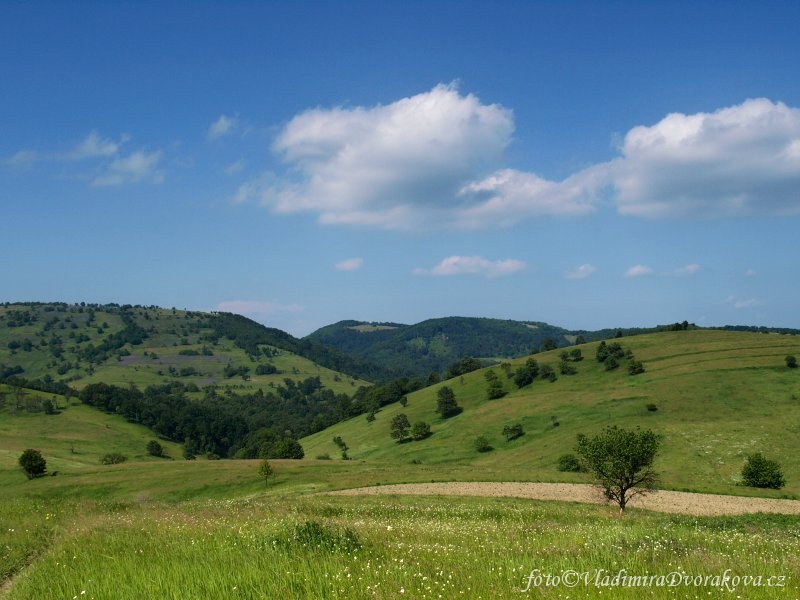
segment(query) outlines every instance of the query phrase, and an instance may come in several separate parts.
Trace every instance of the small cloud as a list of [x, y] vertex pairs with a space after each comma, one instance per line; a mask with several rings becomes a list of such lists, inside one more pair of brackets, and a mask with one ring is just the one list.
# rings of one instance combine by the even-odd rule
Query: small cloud
[[597, 271], [597, 268], [589, 264], [584, 264], [572, 270], [565, 273], [565, 278], [574, 280], [587, 278]]
[[626, 271], [625, 276], [627, 278], [634, 278], [646, 276], [653, 274], [654, 270], [650, 267], [645, 265], [638, 264], [631, 267]]
[[492, 261], [476, 256], [451, 256], [444, 259], [431, 269], [418, 268], [413, 270], [414, 275], [448, 276], [459, 275], [479, 275], [487, 277], [499, 277], [509, 275], [525, 268], [526, 264], [522, 261], [511, 259]]
[[749, 299], [734, 299], [733, 304], [734, 308], [738, 309], [749, 308], [760, 305], [761, 303], [760, 301], [754, 298]]
[[237, 116], [229, 117], [223, 114], [209, 126], [207, 136], [209, 140], [213, 140], [231, 133], [237, 129], [239, 125], [239, 120]]
[[671, 272], [671, 275], [682, 277], [683, 276], [689, 276], [693, 275], [701, 270], [701, 265], [693, 263], [682, 267], [678, 268]]
[[77, 145], [69, 152], [62, 157], [69, 160], [82, 160], [87, 158], [102, 157], [109, 157], [117, 154], [121, 144], [127, 140], [127, 136], [123, 136], [122, 141], [118, 143], [106, 138], [101, 138], [97, 131], [92, 131], [84, 140]]
[[246, 162], [244, 158], [240, 158], [240, 159], [226, 166], [223, 170], [228, 175], [234, 175], [239, 173], [246, 167]]
[[341, 271], [354, 271], [360, 269], [364, 264], [363, 258], [358, 257], [345, 260], [339, 262], [334, 265], [335, 269]]
[[92, 184], [97, 187], [139, 182], [143, 180], [148, 180], [154, 183], [162, 183], [165, 174], [157, 168], [163, 157], [163, 151], [156, 151], [149, 153], [142, 151], [137, 151], [124, 158], [115, 159], [107, 168], [105, 173], [94, 180]]
[[3, 160], [3, 164], [11, 168], [19, 170], [27, 170], [33, 167], [34, 164], [40, 160], [39, 154], [35, 151], [26, 149], [17, 152], [8, 158]]
[[217, 306], [217, 310], [221, 312], [227, 312], [250, 317], [262, 317], [271, 316], [280, 313], [299, 313], [304, 309], [296, 304], [292, 304], [288, 305], [275, 302], [235, 300], [220, 302]]

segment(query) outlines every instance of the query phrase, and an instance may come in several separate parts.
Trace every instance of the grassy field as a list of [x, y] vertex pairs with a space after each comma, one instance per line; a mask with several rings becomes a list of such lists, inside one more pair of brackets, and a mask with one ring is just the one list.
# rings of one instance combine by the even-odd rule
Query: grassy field
[[[759, 450], [782, 463], [788, 484], [781, 493], [792, 496], [800, 494], [800, 369], [787, 369], [784, 358], [789, 354], [800, 355], [800, 339], [790, 336], [700, 330], [642, 335], [618, 340], [645, 364], [646, 372], [632, 377], [627, 373], [625, 360], [620, 368], [609, 373], [594, 359], [597, 343], [582, 346], [583, 361], [572, 363], [579, 373], [561, 376], [554, 382], [535, 380], [531, 386], [518, 390], [499, 367], [494, 367], [509, 394], [498, 400], [486, 400], [485, 368], [409, 395], [406, 408], [396, 404], [383, 408], [370, 423], [362, 415], [301, 440], [308, 458], [328, 453], [332, 459], [340, 456], [332, 437], [340, 435], [349, 447], [349, 457], [358, 460], [434, 466], [467, 463], [480, 471], [527, 472], [526, 480], [575, 481], [575, 476], [557, 471], [558, 456], [573, 451], [577, 433], [591, 434], [610, 424], [649, 428], [663, 435], [663, 448], [656, 465], [663, 475], [662, 485], [672, 489], [737, 494], [744, 490], [736, 484], [746, 455]], [[399, 444], [390, 437], [390, 421], [398, 413], [406, 413], [411, 424], [421, 420], [431, 425], [432, 436], [424, 440]], [[451, 386], [464, 412], [443, 421], [436, 412], [436, 390], [443, 385]], [[526, 434], [508, 443], [502, 433], [504, 425], [522, 424]], [[537, 362], [558, 367], [560, 350], [536, 355]], [[480, 435], [486, 436], [495, 450], [479, 454], [472, 443]], [[647, 404], [656, 404], [657, 411], [648, 411]], [[512, 361], [515, 369], [524, 359]]]
[[[594, 344], [584, 346], [578, 373], [517, 391], [498, 366], [508, 393], [503, 399], [486, 401], [483, 371], [449, 381], [464, 412], [443, 422], [434, 414], [436, 387], [411, 394], [407, 407], [385, 406], [371, 424], [363, 416], [304, 439], [307, 460], [271, 461], [277, 474], [267, 487], [258, 476], [258, 461], [168, 460], [146, 456], [145, 445], [153, 434], [118, 417], [58, 398], [59, 415], [30, 414], [7, 405], [0, 412], [0, 597], [16, 600], [71, 598], [364, 598], [796, 598], [800, 593], [800, 518], [787, 516], [697, 517], [660, 514], [632, 508], [621, 521], [613, 507], [504, 498], [470, 498], [433, 496], [337, 497], [311, 494], [330, 490], [402, 482], [459, 481], [589, 481], [585, 475], [557, 472], [556, 457], [572, 449], [577, 432], [592, 433], [610, 422], [650, 427], [664, 435], [664, 449], [657, 463], [666, 488], [775, 497], [798, 496], [800, 372], [785, 368], [784, 356], [800, 353], [797, 337], [700, 331], [657, 334], [621, 339], [646, 366], [646, 373], [632, 377], [622, 369], [608, 373], [594, 359]], [[783, 491], [754, 490], [734, 484], [745, 454], [759, 449], [782, 463], [788, 484]], [[388, 435], [390, 417], [401, 411], [432, 424], [431, 438], [397, 445]], [[26, 447], [40, 448], [56, 475], [27, 480], [15, 460]], [[502, 437], [502, 425], [522, 422], [527, 434], [509, 443]], [[613, 578], [624, 569], [624, 576], [655, 576], [649, 585], [633, 587]], [[114, 450], [129, 456], [128, 463], [103, 467], [99, 457]], [[342, 435], [354, 460], [340, 461], [332, 436]], [[471, 443], [477, 435], [487, 435], [495, 450], [477, 454]], [[540, 364], [557, 364], [557, 352], [536, 355]], [[181, 447], [161, 441], [170, 457], [180, 457]], [[313, 459], [326, 452], [333, 460]]]
[[[632, 511], [623, 521], [613, 518], [607, 508], [561, 503], [491, 499], [450, 498], [444, 503], [435, 498], [308, 498], [263, 496], [240, 499], [189, 502], [178, 505], [144, 504], [78, 504], [40, 505], [45, 520], [57, 523], [25, 541], [39, 546], [40, 555], [7, 587], [9, 600], [62, 598], [167, 599], [198, 598], [386, 599], [403, 598], [697, 598], [719, 597], [764, 598], [796, 597], [800, 572], [800, 519], [785, 517], [693, 518]], [[651, 584], [632, 587], [613, 582], [619, 575], [655, 577]], [[745, 576], [760, 577], [761, 587], [742, 584]]]

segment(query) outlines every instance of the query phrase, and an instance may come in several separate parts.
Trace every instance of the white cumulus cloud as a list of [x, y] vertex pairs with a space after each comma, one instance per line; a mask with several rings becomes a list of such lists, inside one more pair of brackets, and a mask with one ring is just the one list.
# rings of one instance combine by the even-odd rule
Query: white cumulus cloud
[[478, 256], [451, 256], [444, 259], [431, 269], [415, 268], [412, 274], [419, 275], [446, 276], [463, 275], [479, 275], [487, 277], [499, 277], [509, 275], [524, 269], [526, 264], [521, 261], [513, 259], [499, 260], [492, 261]]
[[297, 115], [283, 129], [272, 147], [294, 175], [260, 186], [258, 199], [277, 213], [306, 211], [318, 214], [322, 223], [365, 225], [399, 229], [416, 227], [434, 222], [446, 227], [454, 209], [465, 204], [458, 194], [465, 186], [498, 165], [514, 129], [512, 112], [496, 104], [487, 105], [471, 94], [461, 95], [454, 86], [438, 85], [430, 91], [375, 107], [313, 109]]
[[582, 264], [576, 268], [565, 273], [565, 278], [575, 280], [580, 279], [584, 279], [589, 277], [597, 271], [597, 268], [590, 264]]
[[105, 172], [92, 181], [94, 186], [109, 186], [142, 181], [149, 181], [155, 183], [163, 182], [164, 172], [158, 168], [163, 156], [163, 151], [146, 152], [142, 151], [136, 151], [129, 155], [115, 159], [106, 167]]
[[651, 218], [666, 217], [722, 217], [756, 215], [800, 215], [800, 110], [762, 98], [754, 99], [710, 113], [670, 114], [653, 126], [642, 126], [631, 129], [624, 138], [621, 157], [606, 166], [615, 190], [615, 197], [620, 214]]
[[344, 260], [336, 263], [334, 266], [335, 269], [341, 271], [354, 271], [359, 269], [363, 266], [364, 262], [363, 258], [358, 257]]
[[634, 278], [646, 276], [650, 275], [654, 272], [652, 268], [648, 266], [640, 264], [638, 264], [631, 267], [626, 271], [625, 276], [627, 278]]

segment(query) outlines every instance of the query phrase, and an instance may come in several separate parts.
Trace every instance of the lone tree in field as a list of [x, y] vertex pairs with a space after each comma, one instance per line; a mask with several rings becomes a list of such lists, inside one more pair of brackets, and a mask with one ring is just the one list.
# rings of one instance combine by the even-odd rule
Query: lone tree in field
[[462, 410], [462, 408], [458, 406], [453, 390], [447, 386], [442, 386], [437, 392], [437, 407], [436, 411], [440, 414], [442, 418], [447, 418], [459, 414]]
[[260, 462], [258, 472], [259, 476], [265, 481], [265, 487], [267, 487], [269, 479], [274, 476], [274, 470], [269, 461], [265, 459]]
[[788, 368], [797, 368], [798, 364], [797, 362], [797, 358], [793, 355], [788, 355], [785, 357], [785, 361]]
[[391, 422], [390, 429], [391, 438], [401, 441], [405, 440], [408, 436], [409, 429], [411, 428], [411, 425], [406, 414], [402, 413], [394, 416]]
[[30, 449], [26, 449], [19, 457], [18, 461], [29, 480], [43, 475], [46, 470], [46, 461], [38, 450]]
[[658, 476], [653, 468], [653, 463], [660, 446], [660, 436], [649, 430], [641, 431], [637, 429], [632, 431], [610, 426], [602, 433], [590, 438], [582, 434], [578, 436], [577, 452], [585, 469], [592, 474], [603, 489], [605, 497], [616, 502], [620, 509], [620, 517], [624, 514], [625, 506], [634, 496], [653, 491]]

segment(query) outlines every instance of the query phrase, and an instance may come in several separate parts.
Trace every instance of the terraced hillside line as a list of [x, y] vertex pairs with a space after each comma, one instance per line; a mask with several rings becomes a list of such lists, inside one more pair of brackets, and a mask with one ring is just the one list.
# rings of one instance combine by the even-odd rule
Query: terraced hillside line
[[[455, 496], [509, 497], [556, 501], [566, 501], [601, 504], [607, 502], [597, 487], [585, 484], [492, 482], [443, 482], [438, 483], [396, 484], [340, 490], [327, 493], [337, 495], [430, 495]], [[732, 515], [754, 513], [800, 514], [800, 501], [694, 493], [661, 490], [645, 495], [635, 497], [627, 506], [662, 512], [703, 516]]]

